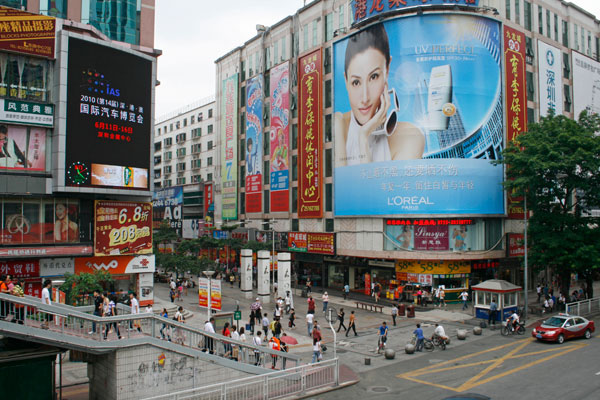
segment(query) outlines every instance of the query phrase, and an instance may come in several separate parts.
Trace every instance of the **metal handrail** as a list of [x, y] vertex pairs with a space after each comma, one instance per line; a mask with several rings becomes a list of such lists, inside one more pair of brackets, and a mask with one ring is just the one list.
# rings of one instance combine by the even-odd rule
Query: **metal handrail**
[[334, 387], [339, 385], [339, 358], [328, 360], [316, 363], [303, 365], [288, 369], [239, 379], [160, 395], [147, 398], [144, 400], [166, 400], [193, 399], [197, 400], [218, 398], [223, 399], [233, 399], [260, 398], [269, 399], [290, 397], [305, 394], [310, 391], [321, 387], [330, 386]]
[[[219, 334], [213, 334], [191, 327], [179, 322], [149, 313], [119, 315], [107, 317], [98, 316], [79, 311], [77, 307], [65, 305], [43, 304], [40, 299], [33, 297], [21, 297], [0, 293], [0, 298], [3, 308], [2, 315], [12, 316], [12, 320], [29, 327], [41, 329], [47, 315], [51, 315], [52, 322], [48, 323], [52, 329], [66, 335], [78, 336], [103, 343], [108, 342], [118, 342], [117, 332], [127, 339], [140, 335], [136, 331], [140, 328], [141, 334], [161, 338], [170, 338], [173, 343], [194, 348], [204, 349], [211, 354], [222, 356], [233, 350], [232, 346], [236, 346], [239, 353], [238, 362], [266, 367], [271, 361], [271, 356], [276, 356], [283, 363], [283, 359], [296, 367], [301, 360], [298, 356], [264, 347], [237, 341]], [[112, 329], [116, 334], [108, 333]]]
[[[591, 314], [592, 312], [596, 312], [600, 311], [600, 297], [595, 297], [595, 298], [569, 303], [567, 303], [565, 309], [568, 314], [573, 314], [580, 315]], [[593, 307], [593, 303], [597, 303], [595, 308]]]

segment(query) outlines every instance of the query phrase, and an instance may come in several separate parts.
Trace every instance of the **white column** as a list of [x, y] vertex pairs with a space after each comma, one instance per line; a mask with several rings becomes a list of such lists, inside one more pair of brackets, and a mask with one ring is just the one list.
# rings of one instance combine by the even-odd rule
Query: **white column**
[[265, 304], [270, 302], [270, 251], [262, 250], [258, 252], [257, 278], [258, 284], [258, 295], [262, 303]]
[[251, 299], [253, 287], [252, 286], [252, 277], [253, 273], [252, 268], [252, 255], [253, 253], [251, 249], [241, 249], [241, 266], [240, 270], [241, 274], [240, 278], [241, 280], [241, 290], [244, 294], [246, 299]]
[[282, 253], [277, 253], [277, 265], [278, 269], [277, 273], [278, 279], [278, 297], [285, 298], [289, 290], [291, 295], [291, 254], [286, 252]]

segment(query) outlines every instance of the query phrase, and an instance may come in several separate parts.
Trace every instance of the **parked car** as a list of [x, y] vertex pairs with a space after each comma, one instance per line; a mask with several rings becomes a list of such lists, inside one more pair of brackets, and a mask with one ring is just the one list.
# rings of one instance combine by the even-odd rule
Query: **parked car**
[[543, 341], [555, 341], [561, 344], [567, 339], [578, 337], [584, 337], [587, 339], [591, 338], [592, 334], [595, 330], [594, 322], [582, 317], [565, 314], [561, 313], [546, 320], [540, 325], [532, 330], [532, 336]]

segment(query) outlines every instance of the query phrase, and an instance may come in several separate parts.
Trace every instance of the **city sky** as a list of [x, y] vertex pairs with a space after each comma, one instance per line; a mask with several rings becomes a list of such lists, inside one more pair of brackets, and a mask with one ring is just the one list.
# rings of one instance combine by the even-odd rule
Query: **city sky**
[[[164, 115], [203, 98], [213, 95], [215, 91], [215, 60], [256, 35], [256, 24], [269, 26], [294, 13], [311, 0], [255, 0], [251, 1], [239, 0], [223, 3], [224, 7], [219, 7], [214, 2], [192, 0], [156, 0], [156, 10], [155, 47], [163, 51], [163, 55], [158, 58], [158, 79], [161, 83], [156, 92], [156, 104], [155, 117], [159, 118]], [[572, 0], [573, 3], [600, 18], [600, 0]]]

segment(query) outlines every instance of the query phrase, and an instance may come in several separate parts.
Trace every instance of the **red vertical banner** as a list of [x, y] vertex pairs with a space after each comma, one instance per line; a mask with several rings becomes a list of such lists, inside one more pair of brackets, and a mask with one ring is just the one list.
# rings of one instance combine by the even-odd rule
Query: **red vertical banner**
[[[523, 133], [527, 127], [526, 71], [525, 35], [521, 32], [504, 25], [505, 90], [507, 127], [507, 144], [515, 139], [517, 135]], [[509, 193], [507, 197], [508, 201], [508, 217], [512, 219], [524, 219], [523, 201], [523, 197], [516, 197]]]
[[204, 185], [205, 190], [204, 197], [204, 215], [208, 215], [210, 210], [210, 207], [213, 203], [213, 187], [212, 183], [208, 183]]
[[322, 165], [321, 161], [322, 145], [322, 61], [321, 48], [299, 59], [299, 119], [298, 168], [299, 172], [298, 183], [298, 218], [322, 218], [323, 214], [322, 187]]
[[364, 285], [364, 294], [367, 295], [371, 295], [371, 275], [367, 273], [366, 273], [364, 277], [365, 278], [364, 280], [365, 284]]

